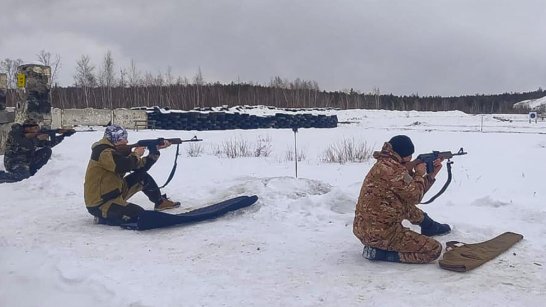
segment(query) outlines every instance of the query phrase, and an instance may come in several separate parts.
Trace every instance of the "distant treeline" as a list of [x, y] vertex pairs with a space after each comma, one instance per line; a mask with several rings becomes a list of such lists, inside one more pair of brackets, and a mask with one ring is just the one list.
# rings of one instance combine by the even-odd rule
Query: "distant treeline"
[[[516, 93], [508, 93], [493, 95], [471, 95], [456, 97], [443, 97], [437, 96], [421, 97], [417, 95], [401, 96], [355, 92], [351, 90], [340, 92], [320, 91], [316, 85], [303, 83], [301, 87], [287, 86], [269, 86], [233, 83], [229, 84], [213, 83], [215, 84], [193, 84], [149, 85], [108, 87], [104, 86], [90, 87], [55, 87], [51, 89], [52, 105], [59, 108], [126, 108], [146, 106], [159, 106], [174, 109], [188, 110], [198, 107], [249, 105], [264, 105], [285, 108], [315, 108], [368, 109], [435, 111], [459, 110], [469, 114], [492, 113], [508, 113], [527, 112], [511, 108], [514, 103], [524, 100], [540, 98], [546, 95], [542, 88], [532, 92]], [[7, 106], [15, 106], [16, 90], [10, 89], [7, 93]]]
[[[175, 109], [188, 110], [198, 107], [249, 105], [264, 105], [285, 108], [312, 108], [369, 109], [437, 111], [459, 110], [470, 114], [487, 113], [505, 113], [526, 112], [526, 110], [513, 110], [514, 103], [524, 100], [540, 98], [546, 95], [541, 88], [534, 92], [516, 93], [507, 93], [495, 95], [472, 95], [456, 97], [443, 97], [437, 96], [421, 97], [417, 95], [404, 96], [384, 95], [376, 88], [370, 93], [364, 93], [350, 89], [331, 92], [320, 90], [317, 81], [296, 79], [291, 81], [275, 75], [269, 84], [263, 85], [241, 82], [226, 84], [206, 82], [200, 68], [192, 79], [174, 76], [170, 67], [163, 73], [154, 74], [141, 71], [133, 59], [128, 67], [116, 66], [112, 53], [109, 49], [104, 56], [100, 66], [96, 66], [88, 55], [83, 55], [77, 60], [74, 76], [74, 87], [53, 87], [51, 91], [52, 105], [59, 108], [121, 108], [161, 106]], [[23, 60], [6, 58], [0, 62], [0, 72], [6, 73], [8, 81], [7, 106], [14, 106], [16, 97], [16, 73]], [[61, 66], [61, 56], [42, 49], [36, 56], [39, 63], [51, 67], [51, 80], [54, 85]]]

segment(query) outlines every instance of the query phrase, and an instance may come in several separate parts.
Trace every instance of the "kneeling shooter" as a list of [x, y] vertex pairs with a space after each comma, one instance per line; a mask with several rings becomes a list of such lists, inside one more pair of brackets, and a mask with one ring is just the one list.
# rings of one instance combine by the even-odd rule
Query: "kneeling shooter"
[[6, 171], [0, 171], [0, 183], [17, 182], [28, 178], [32, 176], [42, 167], [48, 162], [52, 154], [52, 148], [64, 140], [64, 137], [72, 135], [75, 131], [72, 129], [65, 129], [47, 130], [41, 129], [36, 120], [28, 119], [21, 124], [17, 123], [12, 125], [11, 130], [8, 135], [4, 157], [4, 164]]
[[[426, 164], [422, 161], [412, 162], [412, 156], [415, 150], [411, 139], [403, 134], [393, 137], [383, 145], [381, 151], [374, 152], [374, 156], [377, 160], [364, 179], [356, 207], [352, 233], [364, 244], [363, 255], [366, 259], [410, 263], [427, 263], [436, 259], [440, 256], [442, 249], [441, 243], [430, 237], [448, 233], [451, 229], [449, 225], [436, 222], [417, 206], [434, 182], [436, 177], [442, 166], [443, 157], [434, 157], [430, 174], [426, 172]], [[403, 219], [421, 227], [420, 234], [402, 225]]]

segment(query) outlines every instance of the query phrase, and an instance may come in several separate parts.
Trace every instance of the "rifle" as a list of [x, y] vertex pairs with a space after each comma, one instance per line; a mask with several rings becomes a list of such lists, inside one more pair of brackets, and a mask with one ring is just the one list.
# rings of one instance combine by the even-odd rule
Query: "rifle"
[[75, 129], [69, 128], [60, 128], [56, 129], [41, 129], [39, 132], [39, 133], [44, 134], [49, 134], [52, 139], [58, 134], [60, 134], [64, 136], [70, 136], [77, 132]]
[[137, 147], [146, 147], [151, 152], [155, 152], [158, 150], [158, 146], [164, 145], [166, 140], [171, 144], [176, 144], [177, 146], [173, 167], [166, 182], [158, 188], [163, 188], [170, 182], [174, 175], [177, 167], [177, 159], [179, 155], [179, 148], [180, 144], [187, 142], [195, 142], [202, 141], [202, 139], [198, 139], [195, 135], [193, 138], [184, 140], [179, 138], [164, 138], [150, 139], [140, 140], [133, 144], [123, 145], [117, 145], [116, 150], [120, 151], [123, 155], [128, 155], [131, 153], [131, 149]]
[[[450, 159], [454, 157], [452, 156], [464, 155], [468, 153], [464, 151], [462, 147], [461, 147], [457, 153], [453, 153], [450, 151], [446, 151], [442, 152], [438, 151], [433, 151], [432, 153], [422, 154], [418, 155], [414, 162], [414, 165], [421, 163], [425, 163], [426, 164], [426, 168], [427, 174], [433, 173], [434, 169], [434, 163], [433, 163], [435, 160], [440, 158], [449, 160]], [[453, 163], [450, 161], [448, 161], [448, 165], [449, 164]]]
[[184, 140], [179, 138], [164, 138], [150, 139], [140, 140], [133, 144], [120, 145], [116, 145], [116, 149], [125, 154], [128, 155], [131, 153], [131, 149], [138, 147], [146, 147], [150, 151], [156, 151], [158, 146], [163, 145], [167, 140], [171, 144], [175, 144], [179, 145], [185, 142], [193, 142], [202, 141], [202, 139], [198, 139], [195, 135], [193, 138]]
[[454, 161], [449, 160], [455, 156], [464, 155], [468, 154], [461, 147], [458, 152], [454, 153], [450, 151], [446, 151], [442, 152], [438, 151], [433, 151], [432, 153], [422, 154], [418, 155], [416, 159], [413, 161], [413, 165], [421, 163], [425, 163], [426, 165], [427, 174], [433, 173], [434, 169], [434, 161], [439, 158], [447, 159], [447, 165], [448, 177], [446, 182], [439, 192], [427, 201], [420, 204], [429, 204], [442, 194], [446, 190], [450, 183], [452, 179], [451, 165]]
[[58, 128], [56, 129], [40, 129], [34, 132], [25, 132], [25, 136], [32, 138], [33, 138], [37, 137], [41, 135], [48, 135], [50, 140], [53, 141], [56, 139], [56, 135], [59, 134], [63, 136], [69, 137], [70, 136], [77, 132], [92, 132], [97, 131], [92, 129], [84, 130], [77, 130], [70, 128]]

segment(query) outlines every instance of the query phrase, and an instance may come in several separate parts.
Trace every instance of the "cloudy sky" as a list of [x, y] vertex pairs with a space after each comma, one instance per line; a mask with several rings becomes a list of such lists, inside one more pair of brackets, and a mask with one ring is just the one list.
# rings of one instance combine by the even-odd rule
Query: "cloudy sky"
[[37, 53], [43, 49], [60, 55], [63, 67], [58, 80], [61, 85], [72, 85], [75, 63], [83, 55], [89, 55], [98, 68], [107, 50], [111, 50], [117, 67], [128, 67], [132, 58], [140, 70], [154, 73], [165, 72], [170, 66], [173, 74], [191, 79], [200, 68], [206, 81], [230, 82], [239, 80], [267, 84], [274, 75], [291, 80], [298, 78], [317, 81], [321, 89], [336, 90], [353, 88], [367, 93], [378, 87], [382, 93], [450, 96], [455, 95], [530, 91], [546, 87], [546, 0], [321, 0], [115, 0], [0, 0], [0, 59], [20, 58], [27, 62], [35, 62]]

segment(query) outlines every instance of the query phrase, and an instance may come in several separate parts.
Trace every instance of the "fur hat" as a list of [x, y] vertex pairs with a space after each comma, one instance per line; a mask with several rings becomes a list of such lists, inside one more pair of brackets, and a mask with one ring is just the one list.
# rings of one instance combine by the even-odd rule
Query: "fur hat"
[[108, 139], [112, 144], [116, 144], [118, 142], [122, 140], [127, 140], [128, 136], [127, 130], [124, 128], [118, 125], [110, 125], [105, 129], [104, 138]]
[[409, 156], [411, 156], [414, 152], [415, 151], [414, 146], [411, 140], [408, 136], [404, 135], [397, 135], [390, 139], [389, 142], [390, 143], [392, 147], [394, 152], [396, 152], [399, 156], [403, 158]]

